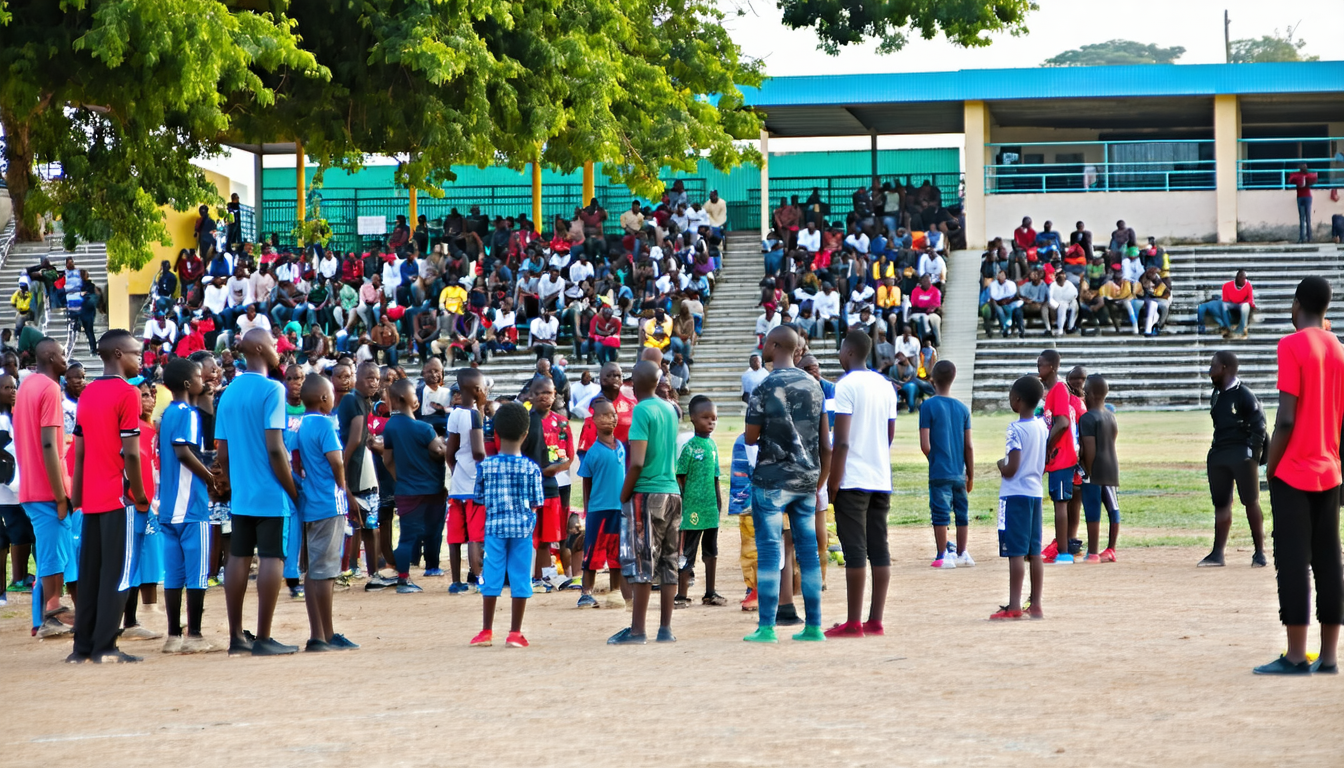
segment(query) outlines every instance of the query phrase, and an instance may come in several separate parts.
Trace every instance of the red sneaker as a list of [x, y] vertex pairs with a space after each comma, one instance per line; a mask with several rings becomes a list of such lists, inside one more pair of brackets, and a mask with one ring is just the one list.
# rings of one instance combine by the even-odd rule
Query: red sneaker
[[989, 616], [990, 620], [1017, 620], [1023, 618], [1023, 612], [1020, 610], [1011, 610], [1004, 606], [997, 612]]
[[884, 636], [884, 629], [881, 622], [870, 620], [862, 624], [862, 631], [865, 636]]
[[1044, 618], [1043, 609], [1033, 606], [1029, 606], [1023, 610], [1023, 615], [1034, 620]]
[[755, 589], [749, 589], [747, 595], [741, 602], [741, 609], [746, 612], [753, 612], [758, 610], [758, 597]]
[[1078, 562], [1092, 564], [1103, 562], [1102, 561], [1101, 557], [1094, 553], [1081, 558]]
[[1108, 548], [1100, 554], [1100, 562], [1117, 562], [1115, 550], [1112, 548]]
[[1052, 539], [1047, 545], [1042, 548], [1041, 555], [1044, 561], [1048, 563], [1053, 563], [1058, 553], [1057, 542]]
[[492, 647], [492, 630], [483, 630], [471, 640], [469, 644], [470, 646], [479, 647]]
[[840, 624], [836, 624], [831, 628], [824, 631], [824, 635], [829, 638], [862, 638], [865, 633], [864, 626], [858, 622], [848, 622]]
[[511, 632], [507, 635], [506, 642], [506, 648], [526, 648], [530, 645], [521, 632]]

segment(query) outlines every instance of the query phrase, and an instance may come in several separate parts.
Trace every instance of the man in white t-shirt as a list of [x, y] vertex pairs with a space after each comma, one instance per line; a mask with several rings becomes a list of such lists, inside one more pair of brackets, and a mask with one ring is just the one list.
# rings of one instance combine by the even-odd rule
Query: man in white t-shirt
[[[448, 415], [445, 459], [450, 473], [447, 480], [449, 498], [446, 539], [449, 549], [452, 582], [448, 590], [450, 594], [466, 593], [480, 580], [485, 530], [485, 508], [474, 500], [477, 464], [486, 457], [481, 409], [487, 400], [485, 380], [479, 369], [466, 367], [457, 371], [457, 384], [462, 406], [453, 409]], [[461, 546], [468, 544], [469, 574], [467, 582], [461, 580]]]
[[[838, 357], [845, 374], [835, 385], [835, 416], [831, 470], [827, 487], [828, 497], [834, 501], [837, 531], [844, 552], [847, 596], [847, 620], [826, 631], [827, 637], [859, 637], [883, 634], [882, 615], [890, 578], [890, 554], [887, 539], [887, 522], [890, 511], [891, 479], [890, 445], [894, 438], [898, 401], [891, 384], [881, 375], [865, 367], [872, 347], [869, 335], [858, 330], [847, 333]], [[868, 621], [862, 622], [865, 568], [870, 563], [874, 575]]]
[[563, 294], [566, 284], [558, 267], [552, 265], [544, 276], [539, 280], [538, 289], [539, 298], [543, 307], [558, 311], [564, 308]]
[[529, 325], [529, 336], [530, 348], [536, 355], [538, 359], [545, 358], [549, 360], [554, 358], [555, 347], [558, 331], [558, 322], [551, 309], [545, 308], [542, 316], [534, 318]]
[[417, 419], [429, 423], [440, 434], [444, 434], [445, 426], [451, 409], [452, 393], [450, 389], [444, 382], [444, 370], [442, 362], [436, 357], [429, 357], [423, 366], [422, 375], [424, 386], [420, 394], [421, 406]]

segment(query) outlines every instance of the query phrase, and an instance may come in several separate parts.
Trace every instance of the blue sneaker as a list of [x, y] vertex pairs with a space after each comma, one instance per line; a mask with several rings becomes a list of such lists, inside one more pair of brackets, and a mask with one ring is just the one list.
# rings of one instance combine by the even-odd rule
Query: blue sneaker
[[534, 579], [532, 582], [532, 588], [534, 593], [541, 592], [549, 593], [552, 588], [544, 579]]
[[444, 575], [444, 571], [440, 568], [432, 568], [424, 570], [423, 574], [424, 577], [441, 577]]
[[466, 593], [470, 590], [467, 584], [460, 582], [452, 582], [448, 588], [448, 593], [453, 595]]
[[1074, 556], [1070, 554], [1057, 554], [1054, 565], [1070, 565], [1074, 564], [1075, 560]]
[[599, 605], [595, 598], [591, 595], [582, 595], [577, 602], [577, 608], [598, 608]]
[[396, 588], [396, 592], [399, 594], [411, 594], [423, 592], [422, 588], [414, 584], [408, 580], [404, 583], [399, 583]]

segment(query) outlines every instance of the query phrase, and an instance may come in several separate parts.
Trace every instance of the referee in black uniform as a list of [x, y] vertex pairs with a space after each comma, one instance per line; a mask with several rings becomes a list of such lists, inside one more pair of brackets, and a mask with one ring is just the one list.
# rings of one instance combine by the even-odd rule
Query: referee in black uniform
[[1263, 517], [1259, 502], [1259, 468], [1266, 455], [1266, 418], [1258, 398], [1236, 378], [1239, 365], [1234, 353], [1224, 350], [1213, 354], [1208, 374], [1215, 388], [1211, 397], [1211, 416], [1214, 427], [1213, 442], [1207, 457], [1207, 473], [1215, 514], [1215, 530], [1213, 551], [1198, 563], [1198, 567], [1220, 567], [1225, 565], [1224, 552], [1232, 521], [1232, 501], [1234, 484], [1246, 513], [1255, 549], [1251, 563], [1253, 567], [1267, 566], [1263, 544]]

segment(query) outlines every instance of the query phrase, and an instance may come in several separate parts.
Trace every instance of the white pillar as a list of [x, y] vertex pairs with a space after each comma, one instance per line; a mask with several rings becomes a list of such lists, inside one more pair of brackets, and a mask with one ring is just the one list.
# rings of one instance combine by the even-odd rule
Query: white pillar
[[262, 232], [262, 221], [264, 202], [263, 179], [264, 174], [263, 163], [263, 157], [264, 145], [259, 144], [254, 155], [253, 172], [254, 181], [253, 186], [254, 225], [255, 229], [253, 236], [254, 242], [259, 243], [265, 238]]
[[768, 147], [769, 139], [768, 130], [762, 127], [760, 134], [760, 153], [762, 157], [760, 172], [760, 195], [761, 209], [760, 220], [761, 238], [763, 241], [770, 231], [770, 209], [769, 170], [769, 151]]

